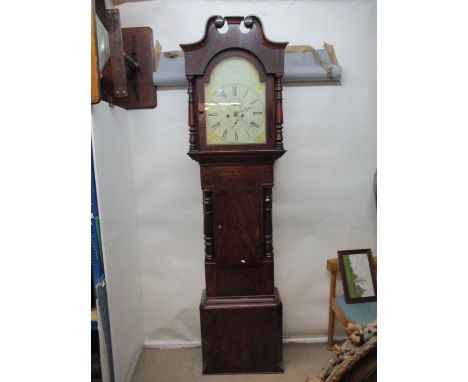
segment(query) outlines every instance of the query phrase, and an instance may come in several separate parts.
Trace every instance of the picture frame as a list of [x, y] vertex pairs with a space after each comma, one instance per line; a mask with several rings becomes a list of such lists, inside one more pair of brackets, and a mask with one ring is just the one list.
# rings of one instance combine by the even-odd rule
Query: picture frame
[[341, 276], [343, 285], [343, 289], [346, 303], [350, 304], [355, 303], [377, 301], [377, 291], [375, 267], [373, 262], [371, 249], [356, 249], [354, 250], [341, 250], [337, 251]]

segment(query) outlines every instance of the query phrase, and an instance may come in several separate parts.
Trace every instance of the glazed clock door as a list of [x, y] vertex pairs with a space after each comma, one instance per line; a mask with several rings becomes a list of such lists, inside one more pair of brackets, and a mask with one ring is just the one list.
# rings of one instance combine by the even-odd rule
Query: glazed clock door
[[233, 145], [263, 145], [267, 143], [266, 125], [266, 82], [262, 81], [255, 66], [245, 58], [237, 56], [231, 56], [223, 59], [213, 68], [208, 81], [204, 83], [205, 117], [206, 132], [204, 142], [208, 146]]
[[261, 265], [262, 255], [262, 238], [263, 232], [261, 231], [263, 216], [261, 202], [262, 199], [259, 191], [242, 189], [243, 190], [224, 190], [214, 194], [214, 213], [215, 233], [214, 237], [215, 255], [217, 263], [221, 266], [232, 267], [249, 267]]

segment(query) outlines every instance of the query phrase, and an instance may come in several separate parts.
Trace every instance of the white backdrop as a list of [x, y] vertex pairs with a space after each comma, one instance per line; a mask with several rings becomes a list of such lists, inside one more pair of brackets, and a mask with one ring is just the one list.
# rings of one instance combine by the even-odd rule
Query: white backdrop
[[98, 202], [100, 219], [103, 256], [106, 277], [110, 326], [115, 376], [116, 382], [128, 381], [135, 365], [144, 341], [140, 268], [139, 256], [136, 252], [137, 244], [135, 205], [135, 194], [132, 178], [132, 160], [130, 154], [130, 146], [128, 114], [125, 110], [118, 107], [110, 108], [107, 103], [101, 102], [92, 106], [92, 133]]
[[[202, 37], [206, 20], [211, 15], [241, 15], [256, 14], [262, 19], [267, 36], [273, 40], [321, 47], [323, 40], [333, 44], [343, 71], [342, 86], [284, 86], [284, 144], [288, 152], [276, 162], [273, 212], [276, 284], [280, 291], [284, 306], [284, 334], [287, 339], [323, 339], [327, 331], [329, 279], [326, 269], [326, 259], [335, 256], [337, 250], [370, 247], [376, 255], [376, 211], [372, 191], [372, 179], [376, 166], [376, 2], [372, 0], [324, 1], [148, 1], [119, 5], [123, 27], [150, 26], [164, 50], [177, 50], [180, 43], [194, 42]], [[136, 206], [138, 254], [140, 259], [143, 300], [145, 344], [161, 346], [197, 343], [200, 337], [198, 305], [204, 283], [203, 260], [202, 209], [198, 164], [188, 157], [187, 95], [185, 89], [158, 90], [158, 105], [155, 110], [128, 111]]]

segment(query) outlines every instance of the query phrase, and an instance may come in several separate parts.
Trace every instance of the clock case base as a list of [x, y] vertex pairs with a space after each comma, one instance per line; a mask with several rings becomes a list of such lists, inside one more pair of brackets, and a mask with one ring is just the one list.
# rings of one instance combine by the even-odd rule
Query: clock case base
[[282, 302], [278, 291], [275, 287], [274, 295], [227, 297], [207, 297], [203, 290], [200, 307], [203, 366], [203, 374], [259, 373], [280, 373], [284, 371], [282, 358]]

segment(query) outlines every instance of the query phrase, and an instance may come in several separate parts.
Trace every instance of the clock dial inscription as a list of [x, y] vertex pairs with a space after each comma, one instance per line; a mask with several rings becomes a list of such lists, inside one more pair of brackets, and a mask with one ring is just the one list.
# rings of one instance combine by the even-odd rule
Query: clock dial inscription
[[213, 70], [209, 83], [205, 85], [205, 100], [207, 144], [266, 144], [265, 123], [265, 83], [260, 82], [258, 74], [254, 66], [243, 58], [232, 57], [223, 61]]

